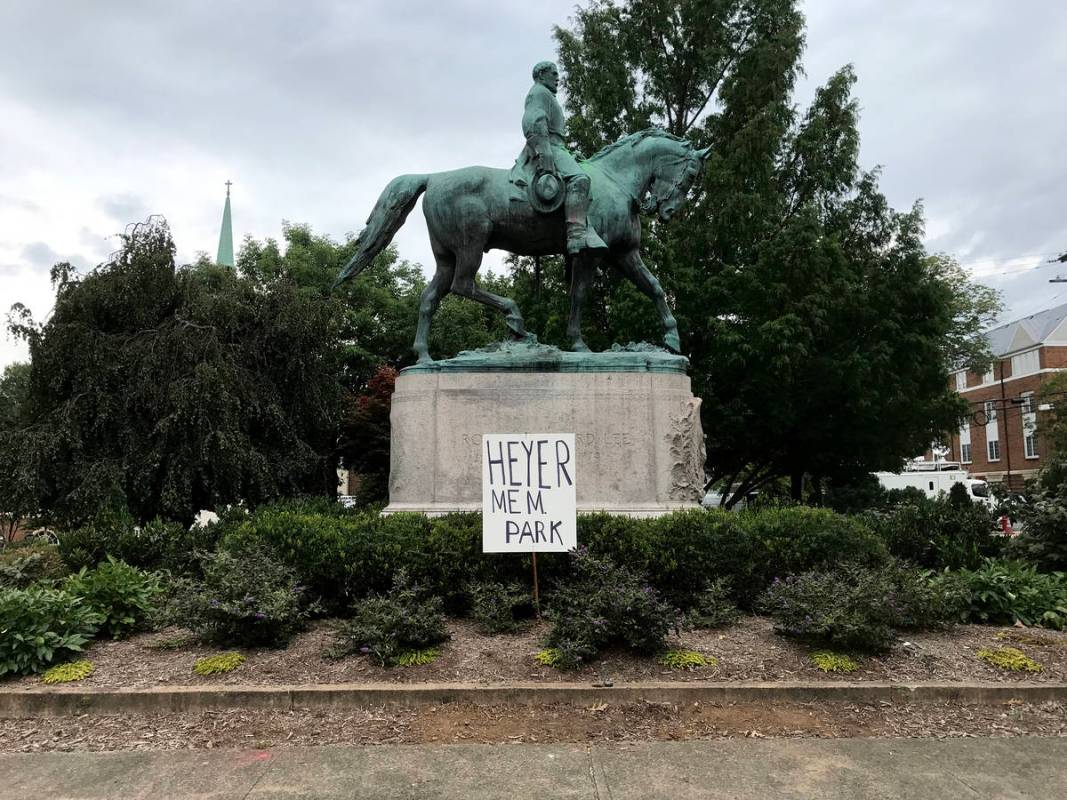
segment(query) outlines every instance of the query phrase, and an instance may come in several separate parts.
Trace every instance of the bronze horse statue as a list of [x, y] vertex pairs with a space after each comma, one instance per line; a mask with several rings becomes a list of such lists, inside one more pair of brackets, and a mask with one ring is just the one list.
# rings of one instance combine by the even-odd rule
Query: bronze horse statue
[[[401, 175], [390, 182], [382, 193], [357, 240], [357, 251], [338, 275], [335, 286], [359, 274], [390, 242], [423, 192], [427, 193], [423, 205], [437, 271], [420, 296], [418, 328], [413, 348], [420, 363], [431, 361], [428, 349], [429, 327], [441, 300], [450, 292], [481, 302], [504, 313], [507, 326], [516, 338], [527, 338], [523, 317], [515, 301], [483, 290], [475, 281], [485, 251], [495, 248], [531, 257], [566, 253], [566, 234], [562, 209], [547, 214], [536, 211], [509, 179], [509, 170], [480, 167], [467, 168], [426, 175]], [[578, 255], [571, 264], [570, 309], [567, 332], [573, 350], [588, 350], [581, 336], [581, 309], [600, 260], [615, 267], [655, 303], [664, 327], [664, 344], [675, 353], [681, 351], [677, 325], [660, 284], [643, 263], [639, 253], [641, 234], [640, 212], [655, 213], [666, 224], [685, 201], [688, 190], [700, 174], [711, 148], [699, 149], [657, 127], [625, 136], [580, 164], [591, 178], [591, 200], [587, 218], [608, 247], [603, 256]]]

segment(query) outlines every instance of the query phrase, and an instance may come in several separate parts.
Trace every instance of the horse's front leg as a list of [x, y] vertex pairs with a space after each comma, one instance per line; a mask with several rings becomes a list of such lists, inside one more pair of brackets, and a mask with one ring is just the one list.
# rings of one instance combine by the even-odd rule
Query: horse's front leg
[[590, 287], [595, 269], [595, 261], [585, 253], [572, 257], [571, 265], [570, 312], [568, 320], [567, 335], [571, 346], [571, 350], [577, 352], [589, 352], [590, 349], [584, 341], [581, 334], [581, 319], [582, 309]]
[[665, 293], [660, 284], [643, 263], [638, 250], [635, 248], [618, 258], [616, 263], [621, 272], [633, 282], [637, 288], [654, 302], [664, 327], [664, 344], [673, 352], [680, 353], [680, 341], [676, 319], [667, 303]]

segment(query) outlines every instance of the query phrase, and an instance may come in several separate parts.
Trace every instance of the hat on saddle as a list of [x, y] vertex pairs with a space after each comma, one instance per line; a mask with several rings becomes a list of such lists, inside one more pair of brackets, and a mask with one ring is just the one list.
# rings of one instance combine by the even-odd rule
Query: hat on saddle
[[565, 189], [564, 181], [555, 172], [538, 169], [528, 186], [527, 193], [530, 202], [534, 209], [541, 213], [550, 213], [556, 211], [564, 203]]

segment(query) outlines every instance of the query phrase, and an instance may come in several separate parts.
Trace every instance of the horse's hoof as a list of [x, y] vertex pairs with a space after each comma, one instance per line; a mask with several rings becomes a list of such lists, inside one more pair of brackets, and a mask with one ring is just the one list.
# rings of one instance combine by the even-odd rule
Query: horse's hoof
[[587, 344], [582, 340], [578, 340], [573, 342], [571, 346], [571, 352], [587, 353], [591, 351]]
[[423, 353], [418, 356], [417, 361], [417, 365], [428, 365], [434, 363], [434, 360], [430, 357], [428, 353]]
[[664, 343], [669, 350], [677, 354], [681, 354], [680, 340], [677, 331], [673, 331], [667, 333], [664, 337]]

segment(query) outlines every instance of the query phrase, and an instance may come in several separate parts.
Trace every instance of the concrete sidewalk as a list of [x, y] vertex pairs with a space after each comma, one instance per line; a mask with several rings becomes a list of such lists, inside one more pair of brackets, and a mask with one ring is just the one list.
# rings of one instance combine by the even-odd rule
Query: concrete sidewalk
[[594, 800], [687, 800], [691, 798], [863, 800], [870, 798], [937, 799], [982, 798], [1042, 800], [1067, 798], [1067, 739], [1014, 738], [942, 740], [866, 739], [818, 740], [787, 739], [636, 743], [631, 745], [472, 745], [291, 748], [262, 751], [214, 751], [0, 754], [0, 799], [125, 798], [250, 798], [359, 798], [365, 800], [420, 798], [447, 800], [590, 798]]

